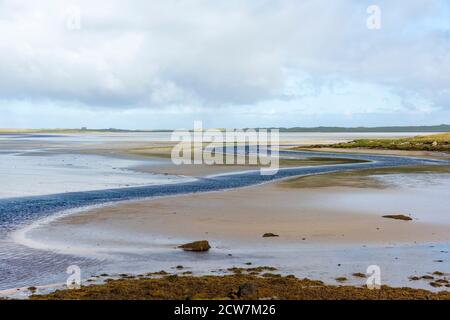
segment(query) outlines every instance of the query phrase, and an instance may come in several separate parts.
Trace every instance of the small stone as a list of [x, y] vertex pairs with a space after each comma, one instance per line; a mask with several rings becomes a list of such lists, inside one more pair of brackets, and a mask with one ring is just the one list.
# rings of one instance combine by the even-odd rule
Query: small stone
[[366, 278], [366, 275], [363, 273], [358, 272], [356, 273], [351, 274], [355, 277], [364, 278]]
[[449, 283], [448, 280], [444, 279], [439, 279], [435, 281], [436, 283], [443, 284], [448, 284]]
[[272, 233], [264, 233], [262, 237], [279, 237], [279, 235]]
[[385, 215], [381, 217], [386, 218], [388, 218], [398, 220], [409, 221], [414, 220], [409, 216], [401, 214], [396, 214], [398, 215]]
[[339, 282], [344, 282], [348, 280], [346, 277], [339, 277], [334, 279]]
[[430, 284], [429, 282], [430, 286], [435, 287], [442, 287], [442, 285], [436, 282], [430, 282]]

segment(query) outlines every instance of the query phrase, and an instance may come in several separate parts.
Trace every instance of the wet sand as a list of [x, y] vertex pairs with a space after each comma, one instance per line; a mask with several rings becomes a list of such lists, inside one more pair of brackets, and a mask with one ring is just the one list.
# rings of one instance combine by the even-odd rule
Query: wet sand
[[[120, 240], [98, 237], [95, 241], [96, 245], [103, 248], [122, 246], [133, 247], [133, 239], [138, 239], [136, 245], [142, 246], [148, 234], [157, 234], [167, 239], [199, 239], [206, 238], [211, 241], [243, 242], [264, 245], [272, 243], [312, 243], [317, 244], [336, 243], [365, 244], [371, 243], [386, 244], [440, 242], [450, 242], [450, 226], [417, 221], [407, 222], [382, 218], [382, 214], [393, 214], [386, 209], [378, 215], [369, 211], [359, 212], [360, 206], [354, 212], [336, 207], [320, 201], [352, 193], [355, 197], [367, 191], [361, 189], [332, 187], [324, 189], [301, 190], [271, 184], [231, 191], [172, 197], [142, 201], [137, 201], [100, 208], [74, 215], [67, 216], [32, 231], [32, 238], [40, 239], [45, 235], [46, 242], [74, 247], [81, 243], [87, 245], [85, 235], [90, 231], [118, 233]], [[266, 232], [277, 233], [280, 237], [269, 239], [261, 237]], [[393, 190], [376, 190], [380, 195], [389, 194]], [[146, 243], [150, 248], [153, 243]]]

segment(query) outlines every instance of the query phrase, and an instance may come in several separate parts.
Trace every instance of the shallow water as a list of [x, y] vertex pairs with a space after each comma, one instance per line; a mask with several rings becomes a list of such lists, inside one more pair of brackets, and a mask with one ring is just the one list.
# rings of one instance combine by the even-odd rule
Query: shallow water
[[158, 184], [172, 183], [191, 180], [183, 177], [137, 172], [131, 168], [141, 165], [149, 166], [153, 163], [158, 164], [157, 160], [140, 161], [107, 157], [103, 156], [75, 154], [46, 154], [42, 152], [37, 155], [28, 155], [29, 151], [24, 153], [10, 153], [0, 155], [0, 183], [2, 187], [0, 191], [0, 198], [21, 197], [81, 191], [109, 189]]
[[345, 190], [328, 191], [321, 193], [321, 201], [317, 203], [317, 207], [331, 210], [337, 207], [344, 212], [359, 214], [363, 213], [381, 216], [387, 213], [409, 215], [416, 221], [439, 224], [445, 224], [450, 225], [450, 200], [449, 196], [450, 186], [450, 174], [446, 173], [439, 174], [433, 173], [374, 175], [372, 178], [378, 180], [389, 188], [385, 190], [363, 189], [356, 189], [356, 193], [349, 190]]

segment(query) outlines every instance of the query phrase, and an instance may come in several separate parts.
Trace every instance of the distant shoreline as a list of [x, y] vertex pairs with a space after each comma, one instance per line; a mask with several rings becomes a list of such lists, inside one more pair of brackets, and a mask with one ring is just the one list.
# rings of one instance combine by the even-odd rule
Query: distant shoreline
[[[444, 124], [439, 125], [421, 126], [395, 126], [373, 127], [331, 127], [326, 126], [310, 127], [270, 127], [248, 128], [243, 128], [256, 130], [269, 129], [277, 129], [281, 132], [288, 132], [297, 133], [301, 132], [320, 133], [372, 133], [383, 132], [390, 133], [413, 132], [421, 133], [426, 132], [438, 133], [439, 132], [450, 132], [450, 125]], [[34, 129], [24, 129], [4, 128], [0, 128], [0, 134], [14, 134], [29, 133], [33, 134], [40, 133], [109, 133], [146, 133], [167, 132], [171, 132], [175, 129], [165, 129], [145, 130], [135, 129], [137, 130], [109, 128], [105, 129], [74, 128]]]

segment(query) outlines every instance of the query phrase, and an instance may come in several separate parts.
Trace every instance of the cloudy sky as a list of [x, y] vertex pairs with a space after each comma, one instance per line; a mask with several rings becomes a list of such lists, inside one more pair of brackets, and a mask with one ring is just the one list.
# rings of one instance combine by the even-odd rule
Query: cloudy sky
[[[289, 126], [337, 125], [341, 126], [410, 125], [450, 123], [450, 2], [446, 0], [294, 0], [290, 1], [264, 0], [197, 0], [63, 1], [42, 1], [0, 0], [0, 127], [41, 128], [47, 127], [136, 128], [144, 129], [192, 127], [194, 120], [203, 120], [208, 127]], [[368, 5], [377, 5], [381, 11], [381, 29], [368, 29]]]

